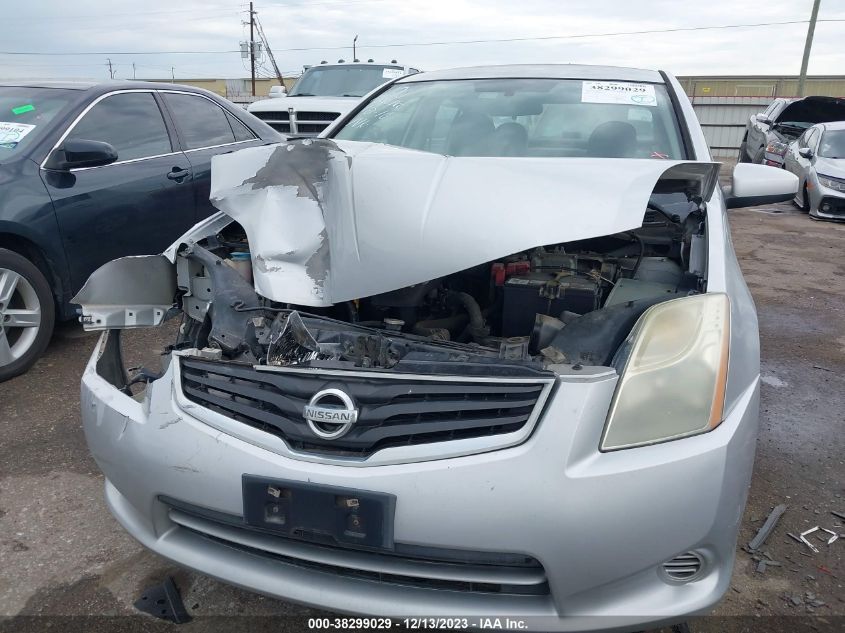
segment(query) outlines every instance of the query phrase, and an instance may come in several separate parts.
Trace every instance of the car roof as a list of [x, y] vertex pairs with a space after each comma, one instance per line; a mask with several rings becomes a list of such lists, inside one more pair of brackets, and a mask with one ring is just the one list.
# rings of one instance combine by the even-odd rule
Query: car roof
[[834, 122], [828, 122], [818, 125], [826, 131], [829, 130], [845, 130], [845, 121], [838, 121]]
[[608, 66], [564, 64], [545, 64], [539, 65], [521, 64], [519, 65], [479, 66], [426, 72], [401, 78], [397, 83], [406, 83], [441, 80], [474, 79], [542, 78], [559, 79], [577, 79], [644, 82], [651, 83], [665, 83], [660, 72], [653, 70]]
[[88, 81], [83, 80], [67, 81], [33, 80], [8, 80], [0, 82], [0, 87], [21, 87], [65, 89], [82, 91], [90, 90], [99, 94], [116, 90], [139, 89], [155, 89], [160, 90], [173, 89], [208, 94], [207, 90], [193, 86], [171, 83], [128, 80], [118, 80], [101, 82], [92, 80]]
[[77, 90], [86, 90], [98, 84], [96, 82], [88, 81], [52, 81], [19, 79], [21, 80], [8, 80], [0, 81], [0, 87], [22, 87], [51, 88]]

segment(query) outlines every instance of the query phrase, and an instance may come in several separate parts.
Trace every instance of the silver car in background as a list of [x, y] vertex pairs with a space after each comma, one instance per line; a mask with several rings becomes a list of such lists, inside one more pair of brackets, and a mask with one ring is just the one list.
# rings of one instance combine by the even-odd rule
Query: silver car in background
[[813, 125], [798, 140], [791, 144], [785, 156], [784, 168], [798, 176], [799, 186], [794, 202], [816, 219], [845, 220], [845, 121]]
[[[730, 244], [726, 208], [791, 199], [798, 183], [791, 173], [760, 165], [737, 164], [730, 189], [724, 192], [689, 100], [669, 73], [597, 66], [553, 65], [467, 68], [408, 76], [382, 88], [318, 139], [297, 140], [215, 158], [211, 199], [220, 210], [158, 256], [118, 259], [96, 271], [77, 297], [87, 329], [105, 330], [82, 377], [82, 415], [89, 448], [104, 474], [107, 505], [124, 528], [149, 549], [181, 565], [261, 593], [336, 611], [395, 617], [452, 616], [442, 626], [470, 628], [482, 617], [517, 617], [519, 627], [540, 630], [637, 629], [709, 610], [729, 587], [737, 535], [750, 480], [758, 426], [759, 346], [756, 312]], [[170, 315], [183, 320], [162, 372], [126, 376], [119, 348], [122, 329], [157, 325]]]

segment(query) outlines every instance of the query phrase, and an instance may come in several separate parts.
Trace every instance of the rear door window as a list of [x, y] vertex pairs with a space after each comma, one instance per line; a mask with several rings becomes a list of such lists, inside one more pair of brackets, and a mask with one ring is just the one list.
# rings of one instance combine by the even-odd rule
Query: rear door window
[[177, 93], [163, 93], [163, 97], [173, 116], [185, 149], [196, 149], [236, 142], [236, 138], [226, 113], [222, 108], [211, 101], [201, 96]]
[[151, 92], [134, 92], [110, 95], [93, 106], [65, 138], [72, 139], [82, 139], [106, 142], [113, 146], [118, 155], [118, 161], [134, 160], [172, 153], [171, 141], [160, 110]]
[[255, 140], [255, 136], [239, 119], [230, 113], [225, 112], [234, 133], [235, 139], [239, 141]]

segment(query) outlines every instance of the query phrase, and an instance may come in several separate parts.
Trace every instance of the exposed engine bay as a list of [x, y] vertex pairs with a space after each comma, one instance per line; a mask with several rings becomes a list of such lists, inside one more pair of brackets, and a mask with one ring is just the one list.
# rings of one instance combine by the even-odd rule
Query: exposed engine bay
[[177, 257], [177, 285], [184, 319], [175, 349], [194, 349], [209, 358], [254, 364], [381, 369], [410, 372], [455, 373], [455, 362], [465, 365], [461, 372], [491, 374], [545, 371], [557, 366], [608, 365], [638, 318], [652, 304], [704, 291], [706, 262], [705, 220], [701, 201], [677, 192], [653, 195], [640, 228], [619, 234], [533, 248], [440, 278], [390, 292], [317, 308], [270, 301], [256, 294], [251, 281], [250, 245], [241, 226], [234, 222], [217, 234], [182, 248]]

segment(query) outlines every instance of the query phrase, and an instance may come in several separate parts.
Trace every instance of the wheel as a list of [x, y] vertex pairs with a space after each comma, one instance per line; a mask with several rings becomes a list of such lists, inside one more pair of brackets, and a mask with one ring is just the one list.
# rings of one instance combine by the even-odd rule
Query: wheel
[[765, 153], [765, 148], [761, 148], [757, 153], [754, 158], [752, 162], [756, 164], [763, 164], [764, 157]]
[[751, 162], [751, 161], [747, 153], [747, 144], [744, 140], [741, 144], [739, 151], [738, 160], [739, 163], [747, 163]]
[[52, 334], [55, 318], [55, 309], [51, 289], [45, 277], [33, 263], [15, 252], [0, 248], [0, 383], [28, 370], [45, 350]]
[[802, 203], [801, 208], [804, 213], [809, 213], [810, 209], [810, 204], [806, 182], [803, 187], [802, 196]]

